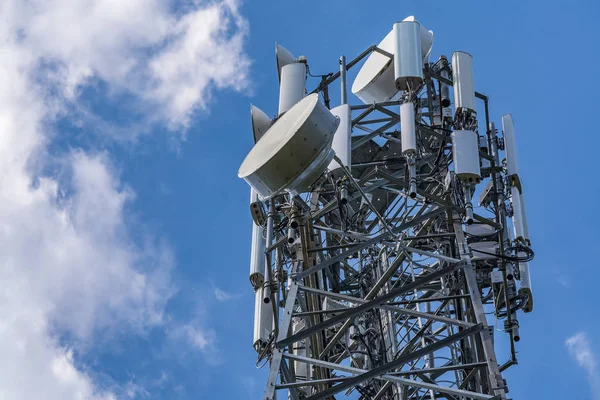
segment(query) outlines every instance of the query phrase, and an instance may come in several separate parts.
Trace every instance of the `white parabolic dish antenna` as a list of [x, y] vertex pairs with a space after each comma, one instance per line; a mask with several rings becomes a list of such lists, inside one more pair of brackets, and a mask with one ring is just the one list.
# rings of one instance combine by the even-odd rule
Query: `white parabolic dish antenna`
[[[398, 91], [395, 84], [394, 64], [394, 60], [378, 52], [373, 52], [367, 59], [359, 71], [352, 85], [352, 93], [354, 94], [366, 104], [371, 104], [374, 102], [382, 102], [390, 100]], [[433, 32], [427, 30], [421, 26], [421, 44], [423, 61], [427, 63], [433, 42]], [[379, 48], [389, 53], [394, 54], [394, 34], [393, 28], [377, 46]], [[409, 16], [402, 21], [416, 22], [414, 16]]]
[[326, 169], [335, 154], [331, 147], [334, 134], [340, 121], [320, 102], [317, 94], [313, 94], [304, 98], [285, 113], [263, 136], [249, 152], [239, 169], [238, 176], [243, 179], [258, 192], [262, 198], [268, 198], [285, 191], [295, 194], [305, 192]]

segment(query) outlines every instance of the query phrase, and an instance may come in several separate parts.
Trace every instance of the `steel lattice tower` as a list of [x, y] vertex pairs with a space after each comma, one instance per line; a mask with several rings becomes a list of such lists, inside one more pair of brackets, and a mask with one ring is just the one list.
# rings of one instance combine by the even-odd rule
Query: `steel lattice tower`
[[[411, 39], [404, 20], [390, 34], [398, 35], [391, 50], [383, 44], [373, 46], [348, 63], [341, 56], [339, 72], [325, 75], [310, 94], [320, 94], [320, 105], [329, 109], [329, 91], [335, 81], [341, 84], [343, 112], [331, 110], [340, 119], [337, 131], [348, 129], [348, 155], [334, 145], [336, 156], [324, 173], [315, 173], [306, 189], [277, 191], [259, 199], [260, 187], [256, 186], [250, 202], [254, 223], [251, 281], [256, 293], [255, 347], [260, 364], [270, 368], [264, 399], [284, 398], [313, 400], [343, 398], [411, 400], [428, 399], [507, 399], [508, 387], [501, 373], [516, 363], [515, 344], [520, 340], [518, 318], [533, 307], [528, 262], [533, 258], [526, 222], [521, 183], [518, 174], [512, 116], [502, 116], [503, 139], [489, 116], [489, 98], [472, 87], [471, 55], [456, 51], [450, 61], [442, 55], [436, 62], [423, 61], [413, 73], [398, 72], [403, 46]], [[393, 98], [366, 102], [368, 94], [360, 93], [361, 104], [346, 105], [346, 71], [373, 55], [395, 71]], [[301, 64], [301, 75], [308, 67], [305, 57], [296, 58], [279, 47], [278, 63]], [[252, 110], [256, 141], [269, 134], [270, 121], [261, 129], [261, 110]], [[508, 360], [497, 360], [495, 348], [502, 339], [511, 348]]]

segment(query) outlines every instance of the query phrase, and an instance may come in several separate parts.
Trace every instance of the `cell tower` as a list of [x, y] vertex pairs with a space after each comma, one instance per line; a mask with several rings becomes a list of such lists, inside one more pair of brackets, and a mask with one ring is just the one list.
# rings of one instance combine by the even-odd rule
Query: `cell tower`
[[[258, 354], [258, 365], [270, 368], [263, 399], [368, 399], [407, 400], [430, 399], [507, 399], [508, 387], [502, 373], [517, 362], [514, 344], [520, 340], [518, 319], [534, 307], [528, 265], [533, 258], [527, 226], [522, 182], [519, 176], [513, 118], [509, 113], [501, 117], [503, 140], [488, 113], [488, 97], [474, 90], [472, 55], [461, 51], [429, 61], [434, 36], [412, 17], [397, 23], [379, 45], [370, 47], [348, 64], [342, 55], [338, 72], [322, 76], [314, 91], [306, 92], [309, 65], [305, 57], [296, 57], [283, 47], [275, 45], [280, 89], [278, 115], [272, 120], [257, 107], [251, 106], [252, 126], [256, 143], [242, 164], [238, 175], [251, 185], [250, 209], [253, 219], [250, 281], [256, 295], [253, 345]], [[354, 105], [347, 104], [346, 72], [365, 59], [352, 85], [352, 92], [363, 103]], [[330, 109], [329, 91], [336, 80], [341, 83], [341, 105]], [[496, 347], [510, 348], [506, 359], [497, 360]]]

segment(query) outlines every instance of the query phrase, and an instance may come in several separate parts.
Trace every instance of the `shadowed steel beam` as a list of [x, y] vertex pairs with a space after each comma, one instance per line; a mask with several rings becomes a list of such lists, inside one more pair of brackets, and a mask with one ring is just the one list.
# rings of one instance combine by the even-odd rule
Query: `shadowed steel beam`
[[[497, 400], [494, 396], [448, 387], [439, 386], [434, 384], [406, 379], [387, 374], [385, 374], [375, 378], [381, 380], [408, 386], [431, 390], [431, 389], [442, 393], [459, 396], [463, 396], [474, 399], [483, 400]], [[357, 375], [367, 372], [367, 370], [342, 365], [292, 354], [286, 354], [284, 356], [291, 360], [313, 364], [333, 370], [341, 371]]]
[[[364, 300], [370, 300], [374, 298], [381, 289], [395, 273], [406, 257], [404, 254], [398, 256], [366, 295]], [[323, 358], [333, 347], [351, 325], [353, 320], [348, 319], [336, 333], [319, 356], [319, 358]], [[428, 228], [433, 222], [436, 215], [429, 219], [419, 231], [417, 238], [421, 232], [426, 232]], [[420, 217], [427, 208], [427, 206], [422, 206], [415, 216], [415, 218]], [[413, 239], [408, 243], [411, 244], [418, 239]]]
[[291, 359], [307, 362], [329, 368], [352, 373], [358, 375], [324, 391], [309, 397], [305, 400], [322, 400], [327, 399], [339, 392], [371, 379], [375, 378], [390, 381], [404, 385], [433, 390], [454, 395], [470, 397], [476, 399], [491, 400], [493, 396], [445, 387], [429, 383], [416, 381], [397, 377], [390, 375], [386, 375], [388, 371], [400, 367], [405, 364], [449, 345], [464, 338], [477, 333], [484, 328], [482, 325], [476, 325], [458, 333], [448, 337], [421, 349], [400, 357], [386, 364], [374, 369], [368, 371], [327, 362], [285, 353], [284, 357]]
[[[272, 358], [266, 387], [263, 399], [266, 400], [275, 400], [275, 393], [277, 377], [281, 366], [283, 354], [282, 348], [275, 347]], [[283, 315], [281, 325], [280, 324], [281, 329], [278, 333], [278, 340], [286, 336], [291, 325], [292, 314], [299, 288], [299, 283], [293, 282], [289, 290]], [[292, 397], [297, 394], [295, 388], [289, 389], [293, 393]]]
[[[285, 380], [286, 383], [293, 382], [292, 375], [288, 367], [286, 362], [282, 359], [280, 366], [281, 375]], [[289, 391], [289, 394], [290, 400], [300, 400], [298, 396], [298, 394], [295, 388], [296, 387], [291, 387]]]
[[[445, 78], [441, 76], [437, 73], [430, 69], [426, 71], [426, 75], [429, 79], [429, 77], [434, 78], [450, 86], [453, 86], [453, 81], [449, 79]], [[478, 92], [475, 92], [475, 96], [480, 99], [485, 101], [488, 100], [488, 96]]]
[[[455, 220], [454, 228], [461, 258], [466, 262], [464, 271], [468, 289], [476, 321], [480, 324], [487, 324], [487, 320], [483, 306], [480, 290], [477, 281], [475, 269], [471, 262], [469, 252], [469, 248], [460, 223]], [[480, 336], [482, 345], [488, 368], [489, 379], [492, 389], [498, 398], [503, 399], [507, 399], [503, 385], [504, 380], [499, 369], [494, 349], [493, 339], [488, 328], [481, 331]]]
[[304, 329], [291, 336], [278, 341], [277, 346], [282, 347], [298, 341], [324, 329], [344, 321], [371, 309], [382, 305], [395, 298], [413, 290], [456, 270], [465, 264], [461, 262], [447, 266], [438, 270], [434, 271], [411, 282], [359, 306], [332, 317], [325, 321], [313, 326]]
[[355, 137], [356, 139], [352, 145], [352, 150], [353, 150], [361, 146], [373, 138], [386, 131], [391, 127], [398, 123], [396, 119], [383, 125], [372, 132], [366, 135]]
[[[441, 316], [426, 312], [422, 312], [386, 304], [380, 306], [384, 309], [390, 310], [396, 313], [409, 315], [415, 317], [419, 317], [432, 320], [443, 323], [465, 327], [470, 327], [476, 324]], [[368, 302], [367, 300], [337, 293], [325, 291], [318, 289], [302, 287], [303, 291], [319, 294], [325, 297], [336, 298], [342, 300], [359, 304], [364, 304]], [[348, 308], [344, 308], [343, 310], [348, 310]]]
[[444, 212], [444, 208], [438, 208], [420, 216], [416, 217], [409, 221], [394, 228], [390, 231], [381, 234], [369, 240], [359, 244], [346, 251], [341, 253], [338, 255], [325, 260], [309, 269], [293, 275], [292, 278], [297, 281], [305, 277], [321, 270], [335, 263], [343, 260], [356, 252], [387, 239], [394, 234], [411, 227], [417, 225], [426, 220], [434, 217]]
[[392, 236], [394, 233], [384, 217], [383, 217], [369, 199], [366, 194], [362, 189], [359, 183], [354, 179], [352, 175], [344, 165], [342, 161], [338, 156], [334, 155], [334, 159], [338, 162], [339, 166], [342, 170], [348, 179], [356, 188], [360, 193], [364, 200], [386, 229]]
[[435, 253], [424, 250], [406, 246], [401, 246], [401, 248], [410, 252], [415, 253], [433, 258], [436, 258], [442, 261], [445, 261], [453, 263], [460, 262], [461, 260]]
[[[401, 356], [386, 364], [363, 373], [326, 390], [309, 397], [305, 400], [324, 400], [329, 398], [339, 392], [354, 386], [362, 382], [378, 377], [411, 361], [415, 360], [467, 337], [480, 332], [485, 327], [480, 324], [461, 331], [444, 339], [440, 340], [420, 349]], [[440, 390], [440, 386], [434, 385], [434, 390]]]
[[[368, 193], [373, 191], [387, 184], [389, 180], [385, 179], [380, 179], [373, 181], [369, 181], [371, 175], [376, 173], [373, 171], [362, 177], [361, 176], [360, 183], [363, 184], [369, 182], [369, 184], [364, 186], [363, 190]], [[332, 211], [337, 208], [338, 203], [336, 198], [325, 205], [319, 210], [314, 210], [310, 215], [310, 219], [317, 220], [326, 214]], [[352, 196], [349, 200], [349, 202], [353, 201], [360, 198], [360, 193]], [[396, 175], [403, 176], [403, 171], [400, 171], [391, 175], [395, 180]]]
[[479, 363], [461, 364], [452, 365], [441, 367], [424, 369], [412, 370], [393, 372], [390, 374], [397, 375], [402, 375], [425, 374], [437, 372], [441, 372], [446, 373], [444, 372], [452, 371], [458, 369], [485, 368], [488, 364], [484, 362], [477, 362]]
[[351, 377], [336, 377], [338, 378], [333, 378], [314, 380], [302, 381], [291, 383], [281, 384], [276, 386], [276, 389], [280, 390], [281, 389], [285, 389], [301, 387], [312, 386], [321, 385], [319, 384], [335, 383], [349, 379]]

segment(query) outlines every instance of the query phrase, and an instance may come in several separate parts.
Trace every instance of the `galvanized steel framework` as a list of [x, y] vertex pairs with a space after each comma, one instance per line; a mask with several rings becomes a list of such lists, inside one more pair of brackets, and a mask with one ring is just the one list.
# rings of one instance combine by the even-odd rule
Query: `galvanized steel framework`
[[[279, 195], [260, 205], [265, 208], [266, 252], [270, 270], [264, 284], [276, 315], [270, 339], [258, 346], [259, 363], [270, 368], [264, 399], [281, 398], [319, 400], [345, 397], [365, 399], [506, 399], [508, 389], [501, 372], [516, 363], [515, 342], [520, 339], [517, 318], [525, 310], [530, 311], [532, 299], [518, 293], [519, 263], [529, 261], [533, 255], [527, 243], [511, 238], [508, 220], [511, 214], [507, 175], [497, 150], [503, 145], [489, 116], [487, 96], [475, 93], [485, 111], [478, 134], [485, 137], [481, 150], [483, 189], [480, 206], [474, 209], [475, 225], [488, 226], [486, 235], [473, 235], [464, 223], [466, 211], [462, 185], [452, 171], [451, 133], [455, 121], [441, 114], [441, 84], [453, 85], [448, 63], [425, 64], [425, 80], [410, 99], [352, 106], [352, 166], [323, 176], [310, 193], [297, 196]], [[417, 115], [417, 195], [413, 198], [408, 194], [409, 176], [406, 158], [401, 155], [398, 106], [405, 101], [414, 101]], [[324, 76], [316, 89], [329, 107], [330, 84], [340, 81], [343, 102], [346, 98], [346, 71], [373, 51], [394, 57], [374, 46], [346, 65], [344, 57], [340, 58], [340, 71]], [[508, 360], [497, 360], [494, 347], [499, 332], [491, 318], [502, 320], [511, 354]]]

